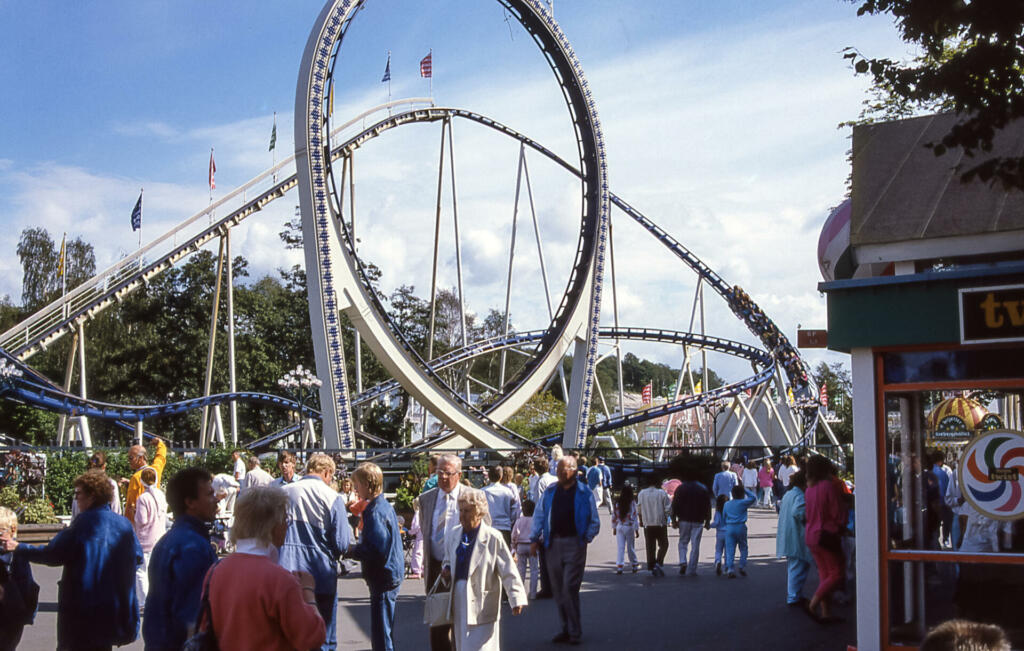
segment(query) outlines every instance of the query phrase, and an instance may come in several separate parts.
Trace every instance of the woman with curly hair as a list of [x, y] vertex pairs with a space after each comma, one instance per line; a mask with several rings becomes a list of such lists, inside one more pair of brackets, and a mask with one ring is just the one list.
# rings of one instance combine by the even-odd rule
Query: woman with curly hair
[[31, 562], [52, 566], [64, 566], [58, 596], [57, 647], [61, 649], [96, 649], [128, 644], [136, 639], [139, 629], [139, 609], [135, 589], [136, 567], [143, 562], [143, 553], [129, 520], [111, 511], [112, 486], [103, 470], [92, 469], [74, 479], [74, 496], [80, 513], [67, 529], [60, 532], [46, 546], [34, 546], [9, 540], [4, 543], [6, 551], [14, 551], [16, 559], [24, 558]]

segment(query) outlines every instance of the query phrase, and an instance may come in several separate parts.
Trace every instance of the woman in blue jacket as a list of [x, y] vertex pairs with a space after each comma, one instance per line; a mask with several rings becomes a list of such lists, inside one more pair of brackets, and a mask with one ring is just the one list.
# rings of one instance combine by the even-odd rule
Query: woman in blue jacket
[[102, 470], [90, 470], [75, 479], [74, 488], [79, 514], [68, 528], [60, 532], [45, 547], [8, 542], [5, 549], [15, 551], [15, 559], [64, 568], [58, 591], [57, 646], [61, 649], [100, 649], [129, 644], [137, 638], [139, 627], [139, 611], [135, 590], [135, 571], [143, 560], [143, 553], [130, 521], [112, 512], [110, 505], [112, 487]]
[[361, 560], [363, 577], [367, 584], [370, 594], [371, 628], [372, 650], [377, 651], [393, 651], [392, 633], [397, 596], [404, 574], [405, 566], [400, 531], [394, 509], [382, 494], [383, 477], [381, 469], [373, 463], [362, 463], [352, 475], [353, 484], [359, 499], [369, 502], [362, 513], [363, 529], [357, 545], [349, 549], [346, 556]]

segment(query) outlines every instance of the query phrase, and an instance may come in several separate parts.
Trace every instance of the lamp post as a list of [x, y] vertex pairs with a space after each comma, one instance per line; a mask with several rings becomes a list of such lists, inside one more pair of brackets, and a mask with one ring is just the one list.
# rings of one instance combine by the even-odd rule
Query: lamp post
[[300, 430], [303, 434], [303, 446], [307, 425], [307, 417], [305, 411], [305, 407], [317, 393], [323, 382], [309, 370], [299, 364], [296, 368], [286, 373], [284, 377], [278, 380], [278, 385], [294, 400], [299, 404], [300, 424]]

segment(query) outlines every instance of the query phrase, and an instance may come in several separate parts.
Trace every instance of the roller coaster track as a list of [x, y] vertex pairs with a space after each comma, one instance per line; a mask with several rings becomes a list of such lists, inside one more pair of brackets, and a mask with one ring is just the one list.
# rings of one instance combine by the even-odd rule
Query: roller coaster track
[[[192, 216], [160, 238], [88, 280], [62, 299], [55, 301], [0, 335], [0, 347], [20, 363], [35, 354], [124, 297], [202, 246], [282, 196], [297, 185], [294, 173], [246, 202], [245, 193], [292, 162], [288, 158], [204, 210]], [[746, 357], [764, 366], [757, 374], [745, 380], [645, 410], [591, 424], [590, 433], [609, 431], [735, 395], [770, 380], [779, 348], [792, 349], [785, 337], [752, 301], [739, 305], [738, 293], [698, 257], [642, 213], [616, 195], [609, 193], [610, 201], [639, 224], [718, 292], [754, 334], [764, 341], [766, 327], [777, 339], [765, 343], [770, 353], [745, 345], [709, 337], [698, 343], [694, 335], [641, 328], [601, 329], [601, 337], [691, 344]], [[37, 381], [25, 380], [21, 398], [57, 412], [131, 421], [180, 413], [233, 400], [297, 410], [298, 403], [268, 394], [245, 392], [213, 395], [164, 405], [133, 407], [85, 401], [60, 390], [26, 366], [22, 365]], [[356, 133], [331, 150], [332, 161], [348, 155], [372, 139], [400, 125], [461, 118], [493, 129], [537, 151], [579, 178], [579, 170], [540, 143], [486, 116], [468, 110], [429, 106], [396, 113]], [[435, 378], [438, 369], [499, 349], [541, 342], [545, 330], [477, 342], [429, 363], [427, 372]], [[216, 209], [241, 194], [244, 205], [176, 244], [177, 237], [205, 216], [211, 219]], [[331, 131], [338, 134], [370, 115], [398, 105], [425, 103], [430, 100], [408, 99], [376, 107]], [[353, 406], [361, 405], [396, 389], [397, 382], [383, 383], [353, 398]], [[788, 371], [793, 364], [803, 376], [803, 387], [790, 372], [791, 385], [810, 395], [814, 387], [799, 357], [786, 366]], [[804, 419], [804, 431], [813, 436], [818, 410], [809, 406], [800, 410]], [[144, 256], [161, 249], [166, 251], [148, 263]], [[512, 434], [496, 423], [491, 422], [504, 435]]]

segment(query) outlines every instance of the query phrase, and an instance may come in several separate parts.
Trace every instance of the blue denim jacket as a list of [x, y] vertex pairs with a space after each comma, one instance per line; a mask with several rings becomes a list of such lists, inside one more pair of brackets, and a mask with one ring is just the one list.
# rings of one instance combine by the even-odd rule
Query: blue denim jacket
[[154, 546], [149, 565], [150, 588], [146, 598], [146, 615], [143, 621], [142, 632], [146, 651], [180, 650], [187, 638], [188, 629], [198, 618], [204, 575], [216, 561], [216, 555], [210, 543], [208, 525], [191, 516], [184, 514], [176, 517], [173, 526]]
[[363, 529], [358, 544], [349, 550], [348, 556], [361, 560], [363, 577], [367, 584], [371, 594], [380, 594], [398, 587], [403, 582], [405, 566], [401, 537], [395, 510], [382, 494], [370, 501], [362, 513]]
[[136, 639], [139, 629], [139, 611], [135, 589], [135, 570], [143, 561], [143, 553], [129, 520], [111, 511], [108, 503], [81, 512], [67, 529], [62, 530], [45, 546], [19, 544], [15, 551], [16, 558], [24, 558], [32, 562], [52, 566], [64, 566], [58, 590], [57, 647], [89, 648], [128, 644]]
[[[600, 529], [600, 521], [597, 508], [595, 495], [583, 482], [577, 481], [577, 487], [574, 506], [575, 525], [581, 545], [589, 544], [598, 534]], [[543, 542], [545, 547], [550, 546], [551, 538], [551, 508], [555, 491], [559, 489], [559, 484], [555, 483], [546, 489], [534, 513], [532, 534], [530, 538], [531, 542]]]

